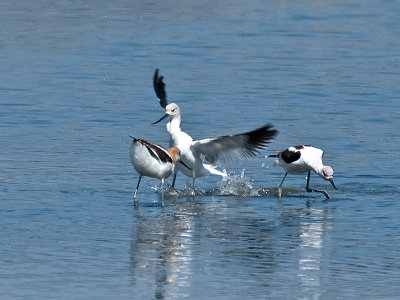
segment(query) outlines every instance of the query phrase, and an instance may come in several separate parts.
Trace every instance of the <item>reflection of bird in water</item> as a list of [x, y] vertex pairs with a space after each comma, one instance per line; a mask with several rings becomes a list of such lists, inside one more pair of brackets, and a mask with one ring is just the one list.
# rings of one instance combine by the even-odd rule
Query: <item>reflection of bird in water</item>
[[322, 209], [308, 208], [306, 209], [300, 209], [300, 213], [295, 216], [299, 221], [298, 234], [300, 242], [297, 247], [298, 262], [297, 275], [301, 282], [301, 288], [306, 298], [317, 299], [321, 298], [322, 294], [321, 293], [321, 278], [323, 278], [323, 271], [321, 274], [321, 269], [323, 269], [325, 260], [323, 260], [324, 255], [326, 254], [324, 249], [327, 243], [330, 238], [330, 234], [326, 234], [332, 229], [331, 222], [333, 218], [334, 209]]
[[160, 179], [162, 184], [162, 199], [164, 199], [164, 180], [169, 177], [175, 168], [175, 164], [178, 162], [182, 163], [180, 160], [180, 153], [179, 148], [173, 147], [166, 150], [160, 146], [153, 144], [141, 139], [132, 138], [133, 140], [130, 149], [130, 159], [133, 166], [139, 174], [139, 178], [134, 195], [135, 205], [137, 204], [137, 200], [136, 196], [142, 176], [145, 176]]
[[335, 189], [337, 189], [333, 181], [333, 176], [334, 172], [331, 166], [324, 166], [322, 162], [323, 152], [322, 150], [311, 146], [305, 146], [302, 145], [298, 146], [293, 146], [283, 151], [278, 152], [273, 155], [269, 155], [269, 157], [278, 157], [277, 165], [281, 166], [286, 172], [281, 182], [278, 187], [279, 196], [280, 198], [282, 192], [281, 188], [287, 174], [293, 174], [308, 173], [306, 187], [306, 192], [319, 192], [324, 194], [328, 200], [330, 198], [329, 194], [324, 190], [311, 189], [309, 186], [310, 174], [312, 170], [325, 180], [329, 181]]
[[[200, 140], [193, 140], [191, 136], [181, 130], [181, 114], [179, 106], [174, 103], [167, 104], [165, 86], [162, 76], [158, 77], [158, 69], [156, 69], [153, 82], [155, 91], [159, 100], [160, 104], [165, 110], [165, 114], [161, 119], [154, 123], [155, 124], [167, 117], [171, 120], [167, 124], [167, 129], [170, 135], [172, 145], [179, 148], [181, 152], [181, 159], [186, 165], [178, 165], [175, 171], [172, 186], [174, 186], [176, 177], [176, 172], [179, 170], [189, 177], [193, 177], [193, 186], [195, 178], [210, 174], [219, 175], [225, 177], [227, 174], [216, 169], [213, 164], [222, 157], [234, 159], [252, 157], [260, 150], [265, 148], [271, 139], [272, 139], [278, 134], [278, 130], [272, 129], [272, 125], [266, 125], [258, 129], [245, 133], [214, 138], [208, 138]], [[202, 155], [209, 163], [209, 164], [203, 162]]]
[[166, 213], [162, 210], [155, 210], [155, 215], [150, 216], [146, 210], [138, 210], [135, 216], [132, 228], [131, 251], [130, 250], [131, 267], [130, 269], [135, 290], [135, 298], [142, 299], [179, 299], [182, 291], [189, 283], [189, 279], [194, 278], [194, 273], [196, 271], [192, 269], [192, 251], [194, 226], [193, 221], [194, 216], [199, 212], [199, 206], [190, 201], [184, 201], [182, 205], [172, 206], [174, 213]]

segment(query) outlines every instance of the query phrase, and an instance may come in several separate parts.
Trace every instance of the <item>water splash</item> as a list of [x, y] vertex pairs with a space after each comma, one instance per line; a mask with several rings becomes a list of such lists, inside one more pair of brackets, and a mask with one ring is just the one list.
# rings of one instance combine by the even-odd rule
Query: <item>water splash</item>
[[[183, 197], [207, 195], [207, 192], [199, 187], [195, 186], [195, 188], [190, 184], [189, 186], [189, 184], [184, 188], [186, 189], [177, 189], [166, 183], [165, 185], [164, 183], [164, 198], [167, 199], [178, 199]], [[156, 185], [158, 186], [152, 186], [151, 188], [155, 191], [156, 191], [160, 196], [162, 192], [162, 188], [161, 185]]]
[[245, 169], [243, 169], [240, 175], [230, 175], [222, 179], [222, 181], [217, 184], [219, 189], [220, 195], [251, 196], [257, 196], [258, 194], [257, 190], [254, 190], [251, 182], [249, 178], [244, 175]]
[[[176, 189], [166, 182], [164, 188], [164, 195], [165, 199], [176, 199], [193, 196], [232, 196], [253, 197], [257, 196], [266, 197], [273, 197], [277, 196], [278, 192], [277, 188], [255, 187], [252, 180], [249, 177], [245, 176], [245, 169], [242, 169], [241, 174], [236, 174], [232, 173], [225, 177], [223, 177], [221, 181], [217, 182], [217, 187], [210, 190], [206, 190], [197, 185], [193, 188], [191, 179], [187, 180], [185, 189]], [[286, 188], [282, 188], [282, 194], [285, 195], [295, 193], [300, 191]], [[161, 195], [161, 185], [158, 185], [150, 187], [156, 192]]]

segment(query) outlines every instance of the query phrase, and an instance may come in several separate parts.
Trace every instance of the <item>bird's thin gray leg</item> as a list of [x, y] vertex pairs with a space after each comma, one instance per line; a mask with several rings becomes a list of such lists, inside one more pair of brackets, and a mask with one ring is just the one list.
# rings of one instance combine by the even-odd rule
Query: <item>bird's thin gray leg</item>
[[161, 179], [161, 206], [164, 206], [164, 179]]
[[193, 170], [192, 173], [192, 195], [195, 195], [195, 174]]
[[278, 187], [278, 197], [281, 198], [282, 190], [281, 188], [286, 177], [288, 173], [286, 172], [280, 183]]
[[308, 172], [306, 187], [306, 191], [309, 192], [317, 192], [321, 193], [325, 195], [327, 199], [331, 199], [331, 198], [328, 193], [324, 190], [311, 189], [309, 186], [310, 176], [310, 172]]
[[143, 175], [139, 175], [139, 177], [136, 189], [134, 195], [134, 203], [136, 207], [138, 205], [138, 201], [136, 195], [137, 197], [137, 194], [140, 183], [142, 176]]
[[177, 172], [178, 171], [175, 171], [173, 176], [172, 187], [174, 188], [176, 180]]

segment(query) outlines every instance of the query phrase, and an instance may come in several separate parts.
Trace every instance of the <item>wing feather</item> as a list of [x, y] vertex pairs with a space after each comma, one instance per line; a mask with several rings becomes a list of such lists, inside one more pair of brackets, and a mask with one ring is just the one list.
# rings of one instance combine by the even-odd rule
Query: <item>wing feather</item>
[[172, 163], [172, 159], [170, 155], [163, 147], [150, 143], [145, 140], [141, 139], [136, 139], [135, 137], [134, 141], [137, 142], [141, 143], [142, 145], [146, 147], [150, 155], [157, 160], [158, 160], [165, 163]]
[[268, 124], [260, 128], [249, 132], [239, 134], [222, 136], [217, 138], [200, 140], [193, 143], [192, 147], [192, 151], [205, 157], [208, 162], [213, 163], [219, 159], [231, 160], [237, 158], [248, 158], [253, 157], [261, 150], [267, 147], [268, 143], [278, 134], [278, 130], [272, 129], [272, 124]]
[[165, 84], [163, 81], [163, 76], [158, 76], [158, 73], [159, 69], [156, 69], [154, 75], [153, 80], [153, 84], [154, 90], [156, 94], [158, 99], [161, 106], [165, 109], [167, 105], [167, 98], [165, 88]]

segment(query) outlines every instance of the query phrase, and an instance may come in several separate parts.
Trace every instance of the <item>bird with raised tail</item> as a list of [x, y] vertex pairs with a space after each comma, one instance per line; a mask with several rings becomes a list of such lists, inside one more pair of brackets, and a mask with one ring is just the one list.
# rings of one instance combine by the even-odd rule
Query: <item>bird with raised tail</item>
[[323, 150], [307, 145], [299, 145], [290, 147], [284, 151], [280, 151], [275, 154], [268, 156], [279, 158], [276, 162], [277, 165], [282, 167], [286, 172], [278, 187], [278, 194], [280, 198], [282, 193], [281, 188], [285, 179], [288, 174], [293, 174], [308, 173], [307, 177], [306, 188], [306, 192], [316, 192], [323, 193], [327, 199], [331, 199], [328, 193], [324, 190], [311, 189], [309, 186], [310, 176], [310, 172], [313, 171], [325, 180], [330, 182], [335, 189], [337, 189], [334, 183], [333, 178], [334, 171], [333, 171], [332, 167], [323, 165], [322, 160], [323, 154]]
[[139, 204], [136, 197], [142, 176], [145, 176], [160, 179], [162, 184], [161, 190], [162, 196], [162, 201], [164, 198], [164, 180], [169, 177], [174, 170], [177, 164], [183, 164], [180, 160], [180, 151], [177, 147], [172, 147], [166, 150], [162, 147], [148, 142], [142, 139], [133, 138], [129, 154], [132, 165], [139, 175], [137, 186], [134, 195], [135, 205]]
[[[201, 177], [210, 174], [223, 176], [227, 176], [227, 174], [216, 169], [213, 164], [220, 159], [233, 159], [254, 157], [258, 151], [264, 149], [268, 144], [279, 132], [271, 127], [274, 127], [269, 124], [255, 130], [240, 134], [222, 136], [215, 138], [208, 138], [200, 140], [195, 140], [188, 134], [181, 129], [181, 112], [179, 106], [175, 103], [168, 104], [165, 89], [165, 84], [163, 81], [163, 77], [158, 75], [158, 69], [156, 69], [153, 80], [153, 85], [160, 104], [165, 109], [165, 113], [155, 124], [168, 117], [167, 130], [170, 135], [170, 145], [180, 149], [180, 157], [183, 164], [178, 165], [174, 172], [174, 176], [172, 186], [174, 187], [176, 178], [176, 174], [178, 170], [193, 179], [193, 188], [195, 178]], [[208, 163], [204, 162], [204, 158]]]

